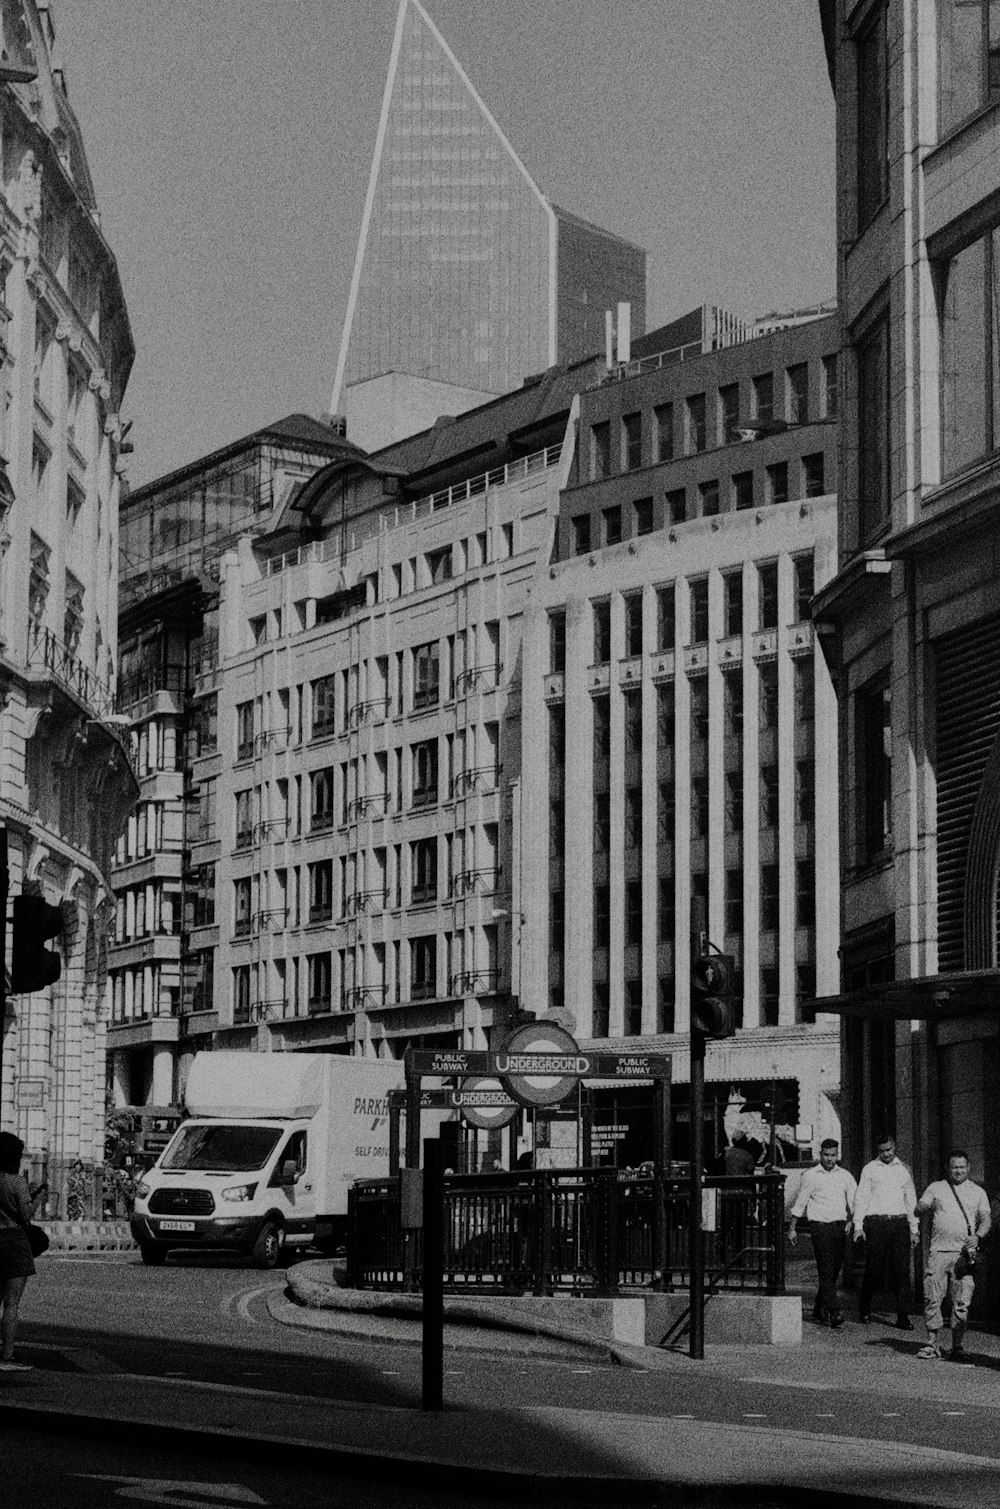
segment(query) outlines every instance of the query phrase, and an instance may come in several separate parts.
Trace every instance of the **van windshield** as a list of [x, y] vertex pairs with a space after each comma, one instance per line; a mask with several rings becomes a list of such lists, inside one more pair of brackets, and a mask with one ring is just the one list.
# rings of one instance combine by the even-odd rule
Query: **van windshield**
[[180, 1128], [173, 1143], [162, 1159], [160, 1167], [166, 1169], [184, 1169], [225, 1172], [240, 1172], [260, 1169], [265, 1165], [282, 1134], [282, 1129], [262, 1126], [246, 1126], [230, 1124], [196, 1125]]

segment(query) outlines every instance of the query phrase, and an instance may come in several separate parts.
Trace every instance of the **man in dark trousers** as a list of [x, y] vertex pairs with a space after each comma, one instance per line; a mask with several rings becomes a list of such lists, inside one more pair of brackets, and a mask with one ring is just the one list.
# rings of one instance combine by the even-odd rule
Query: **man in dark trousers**
[[910, 1169], [897, 1157], [894, 1135], [886, 1134], [878, 1139], [876, 1147], [877, 1156], [864, 1167], [859, 1180], [853, 1211], [854, 1240], [865, 1239], [865, 1262], [859, 1297], [859, 1321], [869, 1323], [872, 1297], [877, 1292], [891, 1293], [895, 1298], [898, 1328], [906, 1331], [914, 1329], [908, 1313], [912, 1302], [911, 1253], [919, 1238], [916, 1191]]
[[820, 1146], [820, 1162], [804, 1173], [793, 1205], [789, 1227], [789, 1240], [794, 1247], [797, 1241], [797, 1222], [804, 1214], [808, 1220], [818, 1274], [818, 1288], [812, 1313], [815, 1321], [839, 1329], [844, 1320], [837, 1290], [837, 1283], [846, 1251], [846, 1233], [850, 1223], [857, 1186], [853, 1176], [838, 1165], [839, 1145], [835, 1139], [824, 1139]]

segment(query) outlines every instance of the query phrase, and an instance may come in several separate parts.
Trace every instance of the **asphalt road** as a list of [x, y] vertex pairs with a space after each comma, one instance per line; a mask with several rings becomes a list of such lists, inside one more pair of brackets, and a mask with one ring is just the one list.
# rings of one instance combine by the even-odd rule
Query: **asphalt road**
[[[266, 1308], [267, 1291], [284, 1288], [284, 1277], [221, 1261], [208, 1266], [186, 1262], [148, 1270], [131, 1254], [47, 1256], [30, 1284], [22, 1310], [22, 1341], [38, 1365], [201, 1380], [301, 1395], [419, 1407], [421, 1357], [417, 1347], [349, 1341], [328, 1333], [298, 1330], [275, 1322]], [[445, 1356], [446, 1403], [475, 1410], [551, 1407], [590, 1409], [916, 1443], [1000, 1460], [999, 1410], [970, 1401], [975, 1392], [964, 1386], [959, 1400], [947, 1397], [947, 1372], [937, 1399], [772, 1382], [767, 1385], [718, 1375], [635, 1370], [574, 1359], [525, 1356], [511, 1346], [488, 1355], [455, 1349]]]

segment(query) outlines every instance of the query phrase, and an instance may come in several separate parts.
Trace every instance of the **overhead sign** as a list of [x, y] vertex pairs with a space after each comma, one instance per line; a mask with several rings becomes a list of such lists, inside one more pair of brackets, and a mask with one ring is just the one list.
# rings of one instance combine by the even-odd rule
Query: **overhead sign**
[[[407, 1073], [413, 1076], [446, 1078], [476, 1075], [506, 1078], [509, 1074], [569, 1077], [574, 1084], [578, 1079], [606, 1078], [630, 1081], [671, 1078], [671, 1055], [639, 1052], [618, 1053], [581, 1051], [569, 1034], [552, 1023], [529, 1024], [532, 1032], [544, 1031], [549, 1048], [535, 1042], [535, 1049], [523, 1050], [516, 1041], [529, 1027], [520, 1028], [503, 1049], [495, 1051], [463, 1050], [432, 1051], [416, 1049], [407, 1055]], [[450, 1102], [425, 1099], [422, 1106], [445, 1106]], [[422, 1089], [422, 1097], [448, 1093]], [[554, 1034], [559, 1034], [560, 1046], [553, 1045]], [[566, 1040], [573, 1046], [566, 1049]], [[397, 1092], [405, 1099], [405, 1092]]]
[[479, 1129], [492, 1130], [499, 1129], [509, 1124], [517, 1113], [518, 1105], [505, 1090], [497, 1077], [471, 1076], [461, 1081], [458, 1089], [452, 1092], [453, 1101], [468, 1124]]
[[535, 1022], [525, 1024], [514, 1031], [496, 1055], [498, 1073], [504, 1087], [513, 1098], [527, 1106], [545, 1106], [560, 1103], [575, 1089], [579, 1077], [586, 1072], [588, 1062], [571, 1034], [554, 1022]]

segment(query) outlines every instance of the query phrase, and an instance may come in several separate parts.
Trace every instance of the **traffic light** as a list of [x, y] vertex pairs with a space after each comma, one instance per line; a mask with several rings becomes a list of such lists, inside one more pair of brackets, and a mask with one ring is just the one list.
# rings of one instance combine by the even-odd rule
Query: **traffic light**
[[41, 990], [55, 982], [61, 975], [61, 961], [58, 955], [44, 946], [48, 939], [59, 936], [63, 930], [63, 917], [60, 907], [51, 905], [38, 896], [21, 894], [13, 899], [13, 936], [11, 966], [11, 994], [24, 994]]
[[692, 1030], [717, 1039], [729, 1037], [735, 1034], [733, 995], [735, 964], [733, 956], [713, 953], [699, 956], [692, 960], [690, 979], [690, 1013]]

